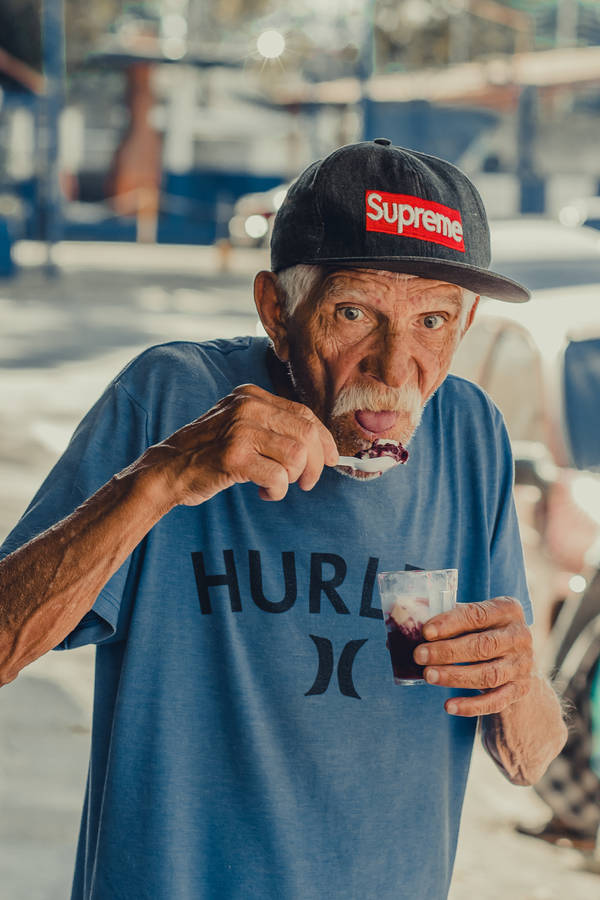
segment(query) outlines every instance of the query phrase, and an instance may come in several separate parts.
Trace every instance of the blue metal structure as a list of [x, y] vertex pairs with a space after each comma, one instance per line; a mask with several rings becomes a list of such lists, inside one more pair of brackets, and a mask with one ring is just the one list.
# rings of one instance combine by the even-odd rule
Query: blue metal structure
[[565, 424], [573, 463], [578, 468], [600, 470], [600, 416], [598, 412], [600, 396], [600, 339], [571, 340], [566, 348], [564, 358], [564, 396]]
[[59, 126], [60, 116], [64, 103], [65, 67], [64, 0], [44, 0], [42, 10], [43, 69], [46, 81], [46, 92], [42, 106], [41, 131], [45, 138], [42, 148], [45, 159], [43, 169], [40, 210], [42, 217], [42, 234], [48, 245], [48, 270], [52, 270], [50, 258], [50, 247], [61, 239], [63, 231], [62, 216], [62, 196], [60, 186], [59, 155]]
[[0, 218], [0, 278], [10, 277], [14, 274], [15, 268], [11, 254], [11, 247], [12, 241], [7, 222], [2, 218]]
[[379, 102], [369, 101], [369, 115], [363, 134], [363, 140], [371, 140], [377, 137], [387, 137], [395, 144], [444, 158], [455, 163], [478, 135], [495, 124], [499, 118], [494, 112], [478, 109], [435, 105], [424, 100], [414, 100], [406, 102]]
[[517, 113], [517, 152], [518, 164], [517, 171], [520, 187], [520, 212], [527, 214], [543, 213], [545, 209], [545, 181], [536, 171], [534, 157], [534, 149], [537, 126], [537, 89], [533, 86], [522, 87], [519, 99]]

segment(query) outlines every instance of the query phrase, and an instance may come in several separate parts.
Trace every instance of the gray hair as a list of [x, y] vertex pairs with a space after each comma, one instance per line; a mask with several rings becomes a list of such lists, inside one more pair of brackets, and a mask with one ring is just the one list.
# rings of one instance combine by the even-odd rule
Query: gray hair
[[323, 266], [311, 264], [298, 264], [284, 269], [277, 274], [277, 284], [280, 291], [280, 298], [283, 304], [287, 316], [291, 316], [301, 301], [309, 295], [324, 276], [326, 270]]
[[[320, 281], [325, 277], [326, 267], [313, 264], [298, 264], [284, 269], [277, 274], [277, 283], [280, 293], [280, 298], [283, 304], [287, 316], [291, 316], [301, 301], [310, 295]], [[460, 327], [462, 331], [477, 297], [475, 293], [463, 288], [463, 304], [461, 312]], [[385, 270], [376, 270], [378, 274], [398, 280], [406, 276], [402, 273], [393, 272]]]
[[461, 331], [463, 330], [469, 315], [479, 295], [472, 291], [463, 288], [463, 304], [461, 312], [460, 325]]

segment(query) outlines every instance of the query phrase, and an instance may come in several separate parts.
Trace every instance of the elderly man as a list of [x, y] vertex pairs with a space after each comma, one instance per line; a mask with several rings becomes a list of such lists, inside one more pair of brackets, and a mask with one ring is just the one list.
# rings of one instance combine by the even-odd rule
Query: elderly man
[[[96, 679], [91, 758], [72, 897], [99, 900], [168, 900], [443, 899], [449, 887], [465, 783], [478, 719], [486, 748], [512, 783], [534, 783], [565, 742], [559, 703], [536, 667], [528, 625], [530, 612], [512, 495], [512, 461], [502, 417], [477, 386], [447, 375], [456, 346], [472, 322], [480, 292], [513, 302], [528, 299], [524, 288], [489, 271], [489, 233], [480, 197], [464, 175], [446, 162], [380, 140], [341, 148], [300, 175], [276, 218], [272, 243], [272, 271], [257, 274], [254, 298], [268, 337], [171, 344], [149, 349], [122, 371], [79, 426], [67, 450], [3, 547], [0, 676], [4, 683], [48, 649], [96, 643]], [[459, 606], [430, 620], [415, 654], [426, 680], [410, 688], [394, 685], [375, 582], [377, 570], [458, 568]], [[364, 473], [354, 460], [364, 456], [396, 464]]]

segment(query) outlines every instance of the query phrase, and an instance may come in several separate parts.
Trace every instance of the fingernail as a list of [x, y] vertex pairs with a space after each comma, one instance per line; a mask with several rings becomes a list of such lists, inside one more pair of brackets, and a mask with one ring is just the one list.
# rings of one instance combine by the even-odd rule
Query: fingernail
[[450, 702], [447, 706], [446, 708], [448, 713], [452, 715], [456, 715], [458, 711], [458, 707], [456, 703]]
[[425, 625], [423, 631], [424, 636], [429, 640], [434, 640], [437, 638], [438, 634], [437, 630], [435, 626]]
[[431, 683], [437, 683], [439, 680], [439, 674], [438, 670], [432, 669], [428, 669], [426, 675], [426, 680]]
[[414, 658], [418, 664], [422, 664], [426, 663], [429, 657], [429, 652], [426, 647], [420, 646], [415, 650], [414, 654]]

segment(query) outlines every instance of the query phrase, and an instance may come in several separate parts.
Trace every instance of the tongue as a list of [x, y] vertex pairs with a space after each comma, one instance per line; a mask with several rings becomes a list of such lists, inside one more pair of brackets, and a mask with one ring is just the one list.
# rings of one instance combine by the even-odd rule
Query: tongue
[[383, 432], [393, 427], [398, 418], [398, 412], [392, 411], [383, 411], [377, 412], [370, 410], [356, 410], [355, 417], [360, 426], [366, 430], [376, 434]]

